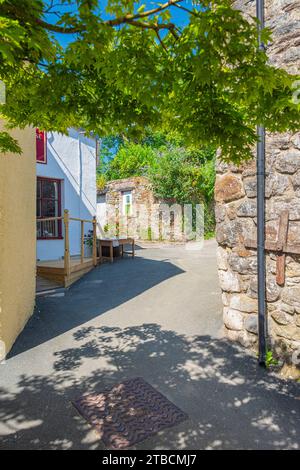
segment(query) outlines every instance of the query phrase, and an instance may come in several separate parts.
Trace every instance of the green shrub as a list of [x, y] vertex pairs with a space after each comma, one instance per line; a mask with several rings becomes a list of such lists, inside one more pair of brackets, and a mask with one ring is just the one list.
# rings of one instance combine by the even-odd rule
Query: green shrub
[[141, 142], [124, 141], [120, 138], [110, 138], [107, 143], [102, 146], [101, 165], [98, 170], [97, 187], [102, 190], [105, 185], [106, 181], [137, 176], [145, 176], [149, 178], [154, 195], [160, 199], [181, 204], [197, 204], [202, 203], [204, 207], [204, 228], [205, 236], [211, 236], [215, 229], [214, 204], [213, 200], [215, 177], [215, 150], [211, 148], [205, 148], [185, 147], [179, 137], [173, 136], [167, 136], [161, 133], [148, 131], [148, 135]]

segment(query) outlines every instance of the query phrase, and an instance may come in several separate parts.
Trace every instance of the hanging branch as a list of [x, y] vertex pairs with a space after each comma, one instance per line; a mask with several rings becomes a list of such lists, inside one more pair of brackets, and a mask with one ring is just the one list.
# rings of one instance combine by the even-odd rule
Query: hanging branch
[[[157, 31], [164, 29], [169, 30], [175, 38], [175, 25], [171, 23], [152, 24], [150, 21], [144, 22], [138, 21], [162, 12], [172, 6], [175, 6], [179, 3], [184, 1], [182, 0], [169, 0], [169, 1], [157, 7], [147, 11], [134, 14], [128, 14], [120, 17], [100, 22], [104, 25], [112, 27], [128, 24], [145, 29], [151, 29]], [[49, 31], [64, 34], [74, 34], [86, 31], [86, 25], [82, 24], [74, 26], [70, 26], [66, 27], [55, 24], [52, 24], [41, 18], [35, 17], [31, 20], [43, 28]], [[24, 11], [12, 4], [11, 6], [7, 7], [9, 12], [16, 18], [24, 18]]]
[[159, 31], [156, 31], [156, 34], [159, 42], [165, 51], [166, 52], [168, 52], [168, 50], [166, 46], [160, 36]]

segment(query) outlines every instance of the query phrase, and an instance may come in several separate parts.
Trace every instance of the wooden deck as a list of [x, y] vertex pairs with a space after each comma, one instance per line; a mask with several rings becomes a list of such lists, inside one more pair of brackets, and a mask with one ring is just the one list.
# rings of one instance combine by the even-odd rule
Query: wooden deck
[[50, 292], [62, 288], [62, 285], [57, 283], [57, 282], [47, 279], [37, 275], [36, 278], [36, 294], [37, 296], [42, 295], [46, 292]]
[[94, 265], [93, 258], [84, 258], [82, 262], [80, 257], [70, 257], [69, 275], [66, 273], [64, 259], [53, 260], [37, 261], [37, 275], [41, 277], [49, 280], [55, 283], [59, 286], [68, 287], [77, 280], [92, 269], [93, 269]]
[[[55, 260], [37, 261], [37, 276], [47, 279], [59, 285], [59, 286], [68, 287], [97, 265], [98, 261], [97, 256], [96, 216], [89, 220], [87, 219], [76, 218], [69, 215], [68, 209], [64, 209], [64, 217], [56, 217], [44, 218], [38, 221], [39, 223], [63, 221], [64, 225], [64, 258]], [[69, 225], [70, 221], [80, 222], [80, 256], [71, 256], [70, 253], [69, 230]], [[86, 258], [84, 256], [84, 247], [85, 239], [84, 224], [86, 223], [93, 224], [92, 239], [92, 257]]]

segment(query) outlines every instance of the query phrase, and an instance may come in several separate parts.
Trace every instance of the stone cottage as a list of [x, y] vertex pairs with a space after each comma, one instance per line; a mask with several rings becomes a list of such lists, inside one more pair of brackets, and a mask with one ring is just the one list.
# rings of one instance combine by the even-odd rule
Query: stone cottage
[[[267, 134], [266, 142], [266, 247], [272, 248], [266, 252], [268, 329], [271, 340], [280, 357], [284, 357], [295, 366], [300, 363], [300, 171], [300, 134]], [[220, 283], [223, 295], [225, 331], [228, 337], [248, 347], [257, 347], [257, 281], [256, 244], [256, 161], [238, 167], [218, 162], [215, 192], [218, 251], [218, 266]], [[267, 47], [271, 62], [293, 73], [299, 73], [300, 57], [300, 0], [267, 0], [266, 5], [266, 25], [273, 30], [273, 43]], [[237, 7], [249, 14], [255, 15], [255, 1], [236, 1]], [[276, 245], [280, 230], [286, 231], [287, 254], [282, 255]]]
[[177, 241], [181, 242], [185, 241], [183, 230], [182, 218], [183, 214], [181, 206], [169, 202], [161, 201], [155, 198], [149, 181], [146, 177], [139, 176], [123, 179], [109, 181], [104, 189], [97, 192], [97, 216], [99, 235], [104, 237], [109, 236], [132, 237], [138, 240], [147, 240], [151, 241], [160, 240]]

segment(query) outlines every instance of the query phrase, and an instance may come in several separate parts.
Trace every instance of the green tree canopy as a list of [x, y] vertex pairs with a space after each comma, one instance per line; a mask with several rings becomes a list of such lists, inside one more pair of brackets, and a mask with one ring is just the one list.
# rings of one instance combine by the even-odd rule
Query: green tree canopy
[[156, 165], [150, 168], [148, 174], [155, 196], [163, 200], [174, 202], [181, 204], [197, 204], [202, 203], [204, 207], [204, 234], [211, 236], [214, 232], [215, 226], [214, 203], [215, 163], [215, 156], [216, 152], [211, 148], [207, 148], [199, 150], [175, 146], [172, 145], [163, 149], [158, 154]]
[[[159, 199], [170, 203], [189, 204], [203, 203], [205, 212], [205, 232], [212, 232], [214, 228], [214, 219], [213, 200], [215, 176], [215, 150], [211, 148], [200, 149], [193, 147], [184, 147], [184, 141], [177, 136], [170, 136], [157, 132], [152, 132], [147, 129], [145, 138], [140, 142], [124, 141], [119, 138], [104, 139], [102, 143], [101, 161], [98, 171], [98, 187], [102, 190], [107, 181], [135, 176], [148, 176], [154, 195]], [[112, 144], [116, 155], [107, 157], [107, 148]], [[116, 149], [115, 143], [119, 143]]]
[[155, 165], [155, 158], [156, 156], [154, 151], [150, 146], [132, 143], [128, 143], [128, 144], [121, 146], [115, 158], [111, 159], [108, 165], [106, 176], [108, 180], [123, 178], [127, 178], [133, 176], [137, 176], [146, 175], [150, 169]]
[[149, 168], [147, 175], [150, 178], [155, 195], [161, 199], [173, 201], [183, 204], [190, 203], [210, 202], [213, 196], [215, 175], [215, 160], [214, 158], [215, 152], [209, 149], [198, 151], [197, 155], [191, 156], [190, 150], [180, 147], [168, 147], [157, 153], [157, 158], [155, 164]]
[[[68, 0], [0, 0], [0, 78], [6, 85], [6, 104], [0, 106], [0, 114], [10, 126], [24, 126], [28, 124], [49, 130], [67, 131], [68, 127], [83, 127], [100, 135], [123, 134], [130, 137], [141, 136], [147, 126], [164, 131], [176, 130], [189, 144], [220, 146], [223, 157], [237, 162], [251, 156], [251, 148], [256, 139], [255, 127], [259, 122], [271, 131], [297, 130], [300, 124], [299, 107], [292, 100], [292, 85], [296, 77], [269, 64], [266, 53], [257, 49], [257, 25], [255, 21], [248, 22], [241, 13], [233, 8], [231, 0], [202, 0], [200, 5], [189, 9], [189, 23], [182, 28], [171, 19], [174, 8], [187, 10], [184, 0], [172, 0], [156, 4], [149, 10], [143, 3], [130, 0], [107, 0], [105, 15], [98, 0], [79, 0], [74, 4]], [[16, 147], [7, 134], [1, 134], [0, 150]], [[56, 38], [59, 33], [71, 38], [66, 47], [62, 47]], [[263, 34], [265, 41], [269, 39], [269, 33], [266, 29]]]
[[146, 137], [140, 142], [127, 141], [117, 138], [108, 138], [109, 142], [119, 141], [119, 146], [115, 150], [115, 155], [107, 158], [107, 142], [105, 138], [101, 145], [100, 164], [97, 173], [102, 176], [101, 182], [137, 176], [145, 176], [150, 179], [155, 195], [161, 199], [185, 203], [209, 202], [213, 199], [215, 172], [215, 149], [209, 147], [202, 149], [184, 146], [184, 141], [178, 137], [170, 136], [157, 132], [151, 132], [148, 128]]

